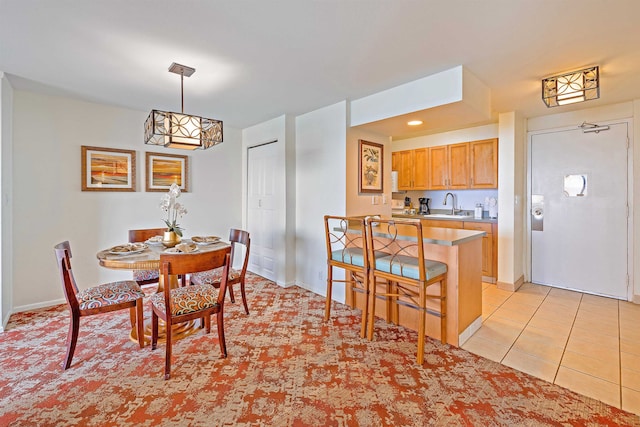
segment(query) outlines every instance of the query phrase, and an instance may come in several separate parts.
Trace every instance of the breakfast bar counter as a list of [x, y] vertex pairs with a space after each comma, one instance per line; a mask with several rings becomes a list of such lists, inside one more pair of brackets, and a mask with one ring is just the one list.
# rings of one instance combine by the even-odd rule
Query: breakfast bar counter
[[[482, 325], [482, 238], [486, 233], [481, 231], [432, 227], [423, 227], [423, 241], [425, 258], [446, 263], [448, 268], [447, 291], [447, 342], [457, 347], [461, 345]], [[399, 306], [398, 320], [401, 325], [417, 331], [419, 316], [418, 311], [404, 306]], [[426, 335], [440, 340], [440, 326], [439, 317], [427, 315]], [[349, 286], [346, 290], [346, 304], [359, 308], [364, 307], [364, 294], [357, 293], [353, 302]], [[384, 319], [386, 311], [385, 304], [377, 303], [375, 316]], [[385, 231], [374, 226], [373, 232], [376, 238], [385, 238]], [[399, 236], [396, 241], [415, 242], [415, 237], [407, 236]], [[398, 232], [402, 234], [402, 227], [398, 226]]]

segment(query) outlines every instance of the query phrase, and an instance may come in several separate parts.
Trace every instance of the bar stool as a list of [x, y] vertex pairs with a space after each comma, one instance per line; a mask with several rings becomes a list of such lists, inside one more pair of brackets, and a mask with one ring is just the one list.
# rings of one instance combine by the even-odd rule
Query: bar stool
[[[425, 259], [422, 228], [420, 221], [401, 221], [377, 219], [374, 221], [366, 220], [367, 252], [370, 268], [369, 282], [374, 283], [381, 279], [386, 280], [391, 284], [382, 291], [378, 291], [379, 286], [371, 286], [369, 308], [371, 313], [368, 325], [368, 339], [373, 340], [376, 298], [381, 297], [386, 300], [388, 314], [392, 305], [395, 310], [395, 319], [397, 324], [397, 309], [400, 305], [419, 310], [417, 363], [422, 366], [424, 359], [424, 349], [426, 329], [426, 314], [439, 315], [441, 324], [441, 342], [446, 344], [446, 293], [447, 267], [445, 263]], [[431, 299], [439, 300], [439, 313], [427, 307], [427, 302]], [[428, 288], [439, 283], [439, 293], [427, 293]]]
[[[364, 339], [366, 330], [369, 299], [368, 271], [369, 267], [366, 254], [365, 219], [325, 215], [324, 219], [327, 254], [327, 288], [325, 312], [325, 321], [330, 318], [333, 282], [345, 283], [351, 293], [351, 300], [355, 302], [357, 292], [365, 295], [365, 299], [362, 312], [361, 329], [360, 335]], [[345, 280], [333, 279], [333, 268], [340, 268], [345, 270]]]

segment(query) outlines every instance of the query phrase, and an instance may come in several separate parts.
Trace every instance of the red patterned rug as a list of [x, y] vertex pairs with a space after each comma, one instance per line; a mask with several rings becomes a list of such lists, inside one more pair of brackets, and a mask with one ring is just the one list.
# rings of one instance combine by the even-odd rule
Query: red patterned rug
[[451, 426], [639, 426], [639, 417], [459, 349], [428, 339], [424, 366], [415, 365], [416, 333], [378, 320], [374, 343], [359, 337], [360, 312], [341, 304], [333, 304], [332, 321], [323, 322], [324, 298], [296, 287], [284, 289], [261, 277], [250, 274], [247, 286], [251, 315], [245, 315], [241, 304], [225, 304], [225, 315], [228, 358], [220, 359], [215, 325], [209, 336], [202, 331], [174, 344], [171, 380], [163, 380], [164, 347], [139, 349], [128, 337], [129, 323], [128, 311], [83, 318], [76, 353], [70, 370], [61, 371], [69, 316], [65, 305], [12, 315], [6, 332], [0, 335], [0, 426], [406, 426], [442, 425]]

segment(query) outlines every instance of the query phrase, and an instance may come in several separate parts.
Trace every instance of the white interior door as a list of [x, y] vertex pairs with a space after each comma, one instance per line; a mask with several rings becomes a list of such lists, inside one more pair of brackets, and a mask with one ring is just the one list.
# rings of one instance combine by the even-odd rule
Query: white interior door
[[586, 133], [579, 129], [532, 135], [530, 149], [531, 192], [531, 280], [535, 283], [571, 289], [623, 299], [627, 299], [628, 275], [628, 232], [627, 123], [611, 125], [609, 130]]
[[276, 256], [274, 232], [277, 228], [275, 223], [276, 201], [276, 143], [271, 143], [248, 148], [248, 172], [247, 229], [251, 236], [251, 245], [248, 270], [272, 280], [276, 280]]

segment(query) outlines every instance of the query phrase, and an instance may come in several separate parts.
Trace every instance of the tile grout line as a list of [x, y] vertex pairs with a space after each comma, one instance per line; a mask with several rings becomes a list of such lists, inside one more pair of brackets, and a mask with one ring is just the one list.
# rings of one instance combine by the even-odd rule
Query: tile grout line
[[552, 382], [554, 384], [556, 384], [557, 375], [562, 364], [562, 361], [567, 350], [569, 340], [573, 331], [573, 328], [575, 324], [577, 317], [584, 295], [584, 293], [580, 293], [580, 298], [572, 323], [571, 321], [571, 326], [569, 330], [569, 333], [567, 337], [557, 369]]

